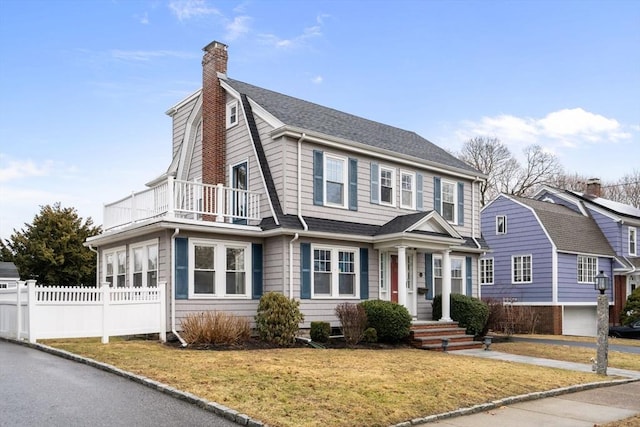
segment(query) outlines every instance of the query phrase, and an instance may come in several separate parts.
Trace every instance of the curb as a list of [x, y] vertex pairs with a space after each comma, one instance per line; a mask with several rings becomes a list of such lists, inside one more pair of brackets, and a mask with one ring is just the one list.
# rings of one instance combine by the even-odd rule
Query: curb
[[267, 425], [246, 415], [218, 403], [203, 399], [193, 394], [182, 391], [162, 383], [143, 376], [137, 375], [108, 364], [100, 362], [65, 351], [41, 344], [4, 337], [0, 336], [0, 340], [5, 341], [35, 349], [73, 361], [85, 364], [104, 371], [109, 372], [156, 390], [173, 397], [195, 405], [203, 409], [225, 418], [239, 425], [251, 427], [266, 427]]

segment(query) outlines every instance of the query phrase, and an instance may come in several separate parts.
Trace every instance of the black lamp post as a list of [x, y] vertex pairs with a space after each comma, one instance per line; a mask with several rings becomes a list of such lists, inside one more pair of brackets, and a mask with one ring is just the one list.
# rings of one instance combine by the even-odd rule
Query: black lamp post
[[609, 287], [609, 277], [601, 270], [595, 278], [595, 289], [600, 292], [597, 299], [597, 346], [596, 373], [606, 375], [608, 362], [608, 338], [609, 316], [609, 303], [608, 296], [604, 293]]

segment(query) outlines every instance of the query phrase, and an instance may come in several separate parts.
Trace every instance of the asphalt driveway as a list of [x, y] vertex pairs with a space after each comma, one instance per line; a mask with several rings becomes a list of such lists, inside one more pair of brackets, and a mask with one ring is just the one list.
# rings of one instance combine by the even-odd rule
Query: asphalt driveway
[[150, 388], [110, 373], [34, 349], [0, 340], [0, 426], [88, 426], [184, 426], [188, 425], [229, 427], [238, 425], [213, 413]]

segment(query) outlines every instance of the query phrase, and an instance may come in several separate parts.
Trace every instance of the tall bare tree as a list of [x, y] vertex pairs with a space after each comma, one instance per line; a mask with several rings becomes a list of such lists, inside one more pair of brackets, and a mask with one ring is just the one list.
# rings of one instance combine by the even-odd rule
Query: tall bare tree
[[556, 156], [550, 153], [544, 151], [542, 147], [538, 145], [532, 145], [525, 148], [524, 151], [526, 161], [525, 165], [518, 170], [513, 172], [513, 175], [503, 182], [500, 191], [519, 196], [528, 196], [540, 185], [552, 183], [557, 177], [563, 173], [563, 169]]

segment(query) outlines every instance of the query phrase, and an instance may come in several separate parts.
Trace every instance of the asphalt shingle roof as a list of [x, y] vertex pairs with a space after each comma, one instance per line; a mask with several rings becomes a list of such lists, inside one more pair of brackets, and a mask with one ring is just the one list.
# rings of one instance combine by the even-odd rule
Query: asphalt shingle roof
[[17, 268], [14, 263], [10, 262], [0, 262], [0, 277], [3, 278], [8, 278], [6, 279], [12, 278], [19, 279], [19, 274]]
[[388, 151], [395, 152], [458, 169], [475, 174], [481, 174], [472, 167], [449, 153], [445, 150], [413, 132], [387, 125], [269, 90], [231, 79], [226, 79], [227, 83], [238, 92], [246, 95], [264, 108], [285, 124], [296, 127], [364, 144]]
[[595, 222], [592, 217], [582, 215], [563, 205], [526, 198], [511, 196], [516, 200], [532, 208], [535, 212], [559, 251], [579, 252], [609, 256], [616, 255], [602, 232]]

